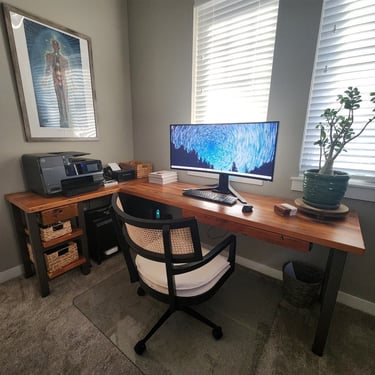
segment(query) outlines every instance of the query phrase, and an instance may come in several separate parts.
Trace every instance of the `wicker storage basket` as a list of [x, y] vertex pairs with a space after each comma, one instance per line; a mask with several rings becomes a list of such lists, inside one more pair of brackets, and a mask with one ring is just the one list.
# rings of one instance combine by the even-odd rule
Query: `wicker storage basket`
[[27, 244], [28, 254], [31, 262], [34, 263], [34, 258], [33, 256], [31, 244], [28, 241]]
[[294, 262], [287, 262], [283, 267], [283, 293], [286, 300], [296, 307], [309, 307], [318, 295], [321, 285], [323, 277], [323, 273], [320, 269], [302, 262], [292, 261]]
[[124, 162], [120, 162], [119, 164], [122, 169], [128, 169], [130, 168], [135, 170], [136, 178], [141, 178], [148, 177], [148, 173], [152, 172], [152, 164], [150, 163], [140, 161], [136, 161], [132, 160], [134, 161]]
[[70, 220], [62, 222], [60, 222], [50, 225], [42, 227], [40, 227], [40, 236], [43, 242], [44, 241], [48, 241], [57, 238], [61, 236], [72, 232], [72, 229]]
[[[51, 276], [52, 273], [70, 263], [78, 259], [79, 257], [77, 244], [74, 242], [69, 242], [58, 248], [55, 248], [49, 251], [44, 254], [48, 276]], [[27, 242], [27, 246], [30, 260], [34, 263], [34, 258], [33, 256], [31, 244]]]
[[79, 257], [77, 243], [73, 242], [70, 242], [60, 247], [49, 251], [44, 254], [48, 274], [50, 277], [52, 273], [58, 270], [68, 264], [78, 259]]

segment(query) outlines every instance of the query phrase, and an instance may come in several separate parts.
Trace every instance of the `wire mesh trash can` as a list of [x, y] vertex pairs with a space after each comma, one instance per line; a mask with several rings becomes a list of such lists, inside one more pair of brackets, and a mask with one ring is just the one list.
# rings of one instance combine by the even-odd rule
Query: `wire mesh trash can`
[[309, 307], [317, 297], [323, 280], [323, 272], [318, 268], [302, 262], [294, 261], [284, 263], [283, 270], [283, 293], [286, 300], [293, 305], [297, 307]]

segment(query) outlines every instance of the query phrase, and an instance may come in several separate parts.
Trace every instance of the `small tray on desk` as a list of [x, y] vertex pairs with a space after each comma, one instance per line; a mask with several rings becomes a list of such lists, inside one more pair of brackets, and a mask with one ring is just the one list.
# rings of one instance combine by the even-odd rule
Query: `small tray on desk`
[[296, 206], [301, 213], [311, 216], [318, 219], [325, 220], [344, 219], [349, 212], [349, 208], [341, 203], [338, 209], [334, 209], [336, 210], [319, 209], [304, 203], [302, 197], [295, 200]]

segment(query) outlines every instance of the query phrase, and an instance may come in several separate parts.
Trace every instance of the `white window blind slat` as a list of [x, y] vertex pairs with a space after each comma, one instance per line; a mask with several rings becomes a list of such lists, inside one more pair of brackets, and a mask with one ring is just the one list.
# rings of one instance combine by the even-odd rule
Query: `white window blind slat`
[[[314, 127], [322, 120], [321, 115], [326, 108], [338, 108], [337, 95], [343, 93], [348, 86], [358, 87], [362, 96], [361, 108], [355, 112], [355, 120], [354, 129], [360, 129], [365, 122], [373, 115], [369, 93], [375, 90], [375, 2], [371, 0], [324, 0], [321, 21], [321, 29], [317, 49], [309, 103], [306, 119], [305, 131], [300, 164], [300, 173], [307, 169], [318, 167], [319, 159], [319, 147], [312, 145], [319, 138], [319, 130]], [[347, 152], [342, 152], [335, 162], [335, 168], [345, 171], [355, 176], [368, 177], [375, 177], [375, 124], [373, 124], [358, 138], [349, 143], [346, 147]]]
[[194, 45], [193, 70], [192, 122], [257, 121], [265, 120], [267, 115], [270, 84], [278, 8], [278, 0], [208, 0], [206, 1], [195, 1], [194, 14]]

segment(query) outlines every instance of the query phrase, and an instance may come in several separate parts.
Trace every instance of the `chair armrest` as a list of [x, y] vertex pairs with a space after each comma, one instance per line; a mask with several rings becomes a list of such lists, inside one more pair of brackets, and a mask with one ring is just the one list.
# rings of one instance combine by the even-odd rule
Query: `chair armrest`
[[203, 256], [202, 260], [185, 264], [179, 265], [173, 265], [173, 274], [179, 274], [192, 271], [193, 270], [199, 268], [208, 263], [218, 255], [224, 250], [229, 247], [228, 261], [233, 268], [235, 263], [236, 243], [236, 237], [233, 235], [229, 235], [206, 254]]

